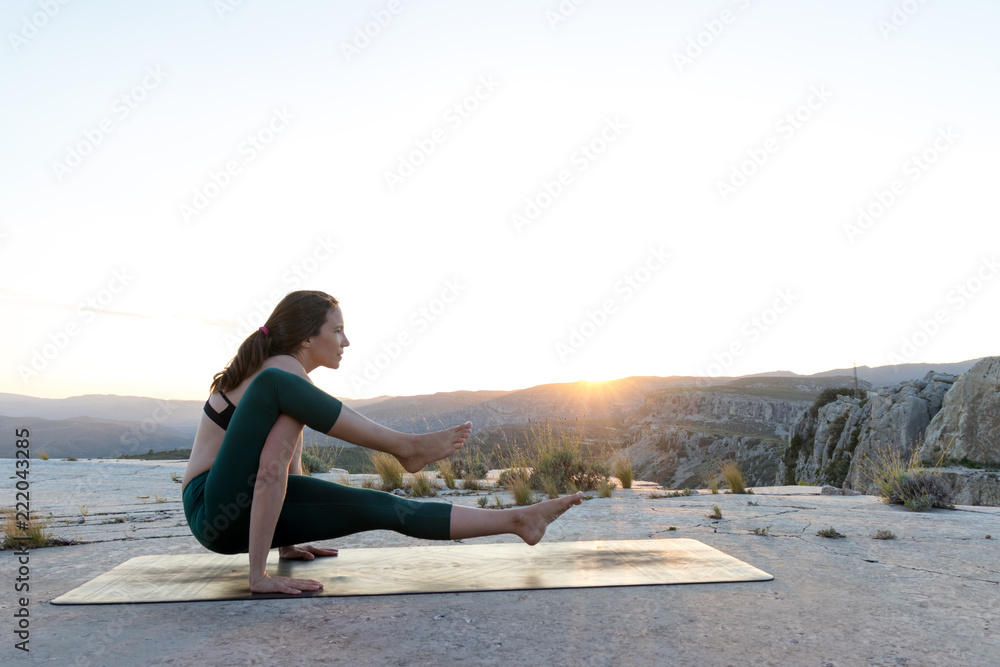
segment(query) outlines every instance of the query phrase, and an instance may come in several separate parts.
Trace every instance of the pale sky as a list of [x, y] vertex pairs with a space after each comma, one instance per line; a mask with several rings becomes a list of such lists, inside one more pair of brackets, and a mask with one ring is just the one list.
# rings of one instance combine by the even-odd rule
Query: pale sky
[[708, 2], [407, 2], [327, 3], [277, 0], [67, 3], [9, 0], [0, 11], [4, 140], [0, 163], [0, 296], [5, 366], [0, 391], [50, 397], [101, 393], [196, 399], [279, 298], [292, 289], [322, 289], [341, 300], [350, 343], [340, 370], [315, 372], [317, 384], [343, 398], [526, 387], [544, 383], [644, 375], [738, 375], [776, 370], [810, 373], [849, 365], [957, 361], [999, 353], [996, 332], [1000, 276], [996, 159], [1000, 152], [1000, 5], [986, 1], [918, 2], [747, 0]]

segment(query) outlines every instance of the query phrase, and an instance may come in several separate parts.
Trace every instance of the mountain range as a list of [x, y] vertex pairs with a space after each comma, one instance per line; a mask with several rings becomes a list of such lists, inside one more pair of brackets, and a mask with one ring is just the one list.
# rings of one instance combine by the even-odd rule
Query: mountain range
[[[712, 388], [715, 394], [758, 396], [765, 394], [772, 400], [787, 400], [796, 404], [807, 402], [824, 387], [851, 382], [852, 369], [837, 369], [807, 376], [784, 371], [737, 377], [708, 378], [639, 376], [598, 383], [584, 381], [541, 385], [520, 390], [502, 391], [490, 390], [445, 392], [413, 396], [386, 396], [357, 400], [347, 399], [343, 402], [376, 422], [407, 433], [433, 430], [470, 420], [481, 437], [496, 436], [496, 430], [515, 432], [527, 425], [543, 422], [577, 422], [605, 439], [621, 440], [627, 437], [626, 421], [658, 404], [650, 398], [678, 390]], [[0, 392], [0, 427], [30, 429], [33, 448], [46, 451], [51, 457], [110, 457], [190, 447], [202, 413], [203, 400], [170, 400], [137, 396], [87, 395], [52, 399]], [[979, 360], [939, 364], [908, 364], [857, 369], [859, 381], [873, 388], [923, 376], [930, 370], [960, 374]], [[707, 417], [717, 428], [725, 428], [723, 415]], [[686, 416], [687, 420], [704, 421], [696, 414]], [[320, 444], [334, 440], [316, 435]], [[773, 425], [764, 427], [764, 433], [773, 430]]]

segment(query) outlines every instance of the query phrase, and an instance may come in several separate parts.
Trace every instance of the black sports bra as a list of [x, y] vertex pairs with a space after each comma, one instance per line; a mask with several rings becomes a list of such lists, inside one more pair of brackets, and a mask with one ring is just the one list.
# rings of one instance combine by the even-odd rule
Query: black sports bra
[[204, 411], [207, 416], [224, 430], [226, 430], [235, 411], [236, 407], [221, 390], [219, 394], [224, 399], [227, 404], [226, 408], [220, 412], [214, 409], [207, 399], [204, 407]]

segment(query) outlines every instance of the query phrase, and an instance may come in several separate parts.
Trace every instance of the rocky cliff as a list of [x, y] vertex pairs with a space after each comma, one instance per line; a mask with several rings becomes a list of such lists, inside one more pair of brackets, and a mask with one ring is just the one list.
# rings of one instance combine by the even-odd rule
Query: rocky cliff
[[952, 388], [945, 396], [941, 409], [927, 429], [920, 455], [922, 459], [935, 459], [943, 453], [948, 460], [965, 461], [992, 466], [1000, 464], [1000, 357], [989, 357], [982, 360], [957, 380]]
[[923, 378], [868, 392], [861, 396], [839, 395], [825, 404], [815, 403], [793, 427], [778, 468], [777, 483], [792, 484], [803, 482], [869, 490], [862, 462], [888, 447], [899, 452], [904, 460], [915, 454], [928, 466], [959, 464], [942, 470], [943, 478], [951, 484], [957, 504], [1000, 504], [1000, 483], [994, 470], [1000, 460], [1000, 357], [989, 357], [981, 360], [960, 377], [930, 370]]
[[909, 456], [915, 443], [920, 440], [934, 415], [940, 410], [944, 396], [956, 378], [952, 375], [929, 371], [925, 377], [875, 391], [862, 392], [862, 396], [839, 395], [825, 405], [817, 400], [794, 426], [779, 467], [776, 483], [791, 484], [800, 482], [841, 486], [861, 467], [852, 465], [882, 446], [902, 447], [904, 456]]

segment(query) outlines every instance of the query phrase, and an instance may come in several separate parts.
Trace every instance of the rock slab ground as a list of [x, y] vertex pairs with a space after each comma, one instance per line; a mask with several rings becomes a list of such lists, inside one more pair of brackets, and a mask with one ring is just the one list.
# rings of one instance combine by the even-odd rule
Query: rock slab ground
[[[703, 494], [669, 499], [648, 488], [615, 491], [614, 497], [589, 499], [550, 527], [546, 540], [601, 540], [683, 537], [697, 539], [772, 574], [775, 581], [751, 583], [227, 602], [92, 606], [53, 606], [48, 601], [135, 556], [203, 552], [186, 528], [173, 472], [182, 472], [183, 464], [116, 464], [104, 462], [51, 462], [36, 468], [33, 461], [32, 506], [53, 517], [54, 533], [91, 542], [30, 552], [30, 654], [14, 650], [15, 558], [11, 551], [0, 553], [7, 593], [0, 600], [0, 618], [6, 619], [0, 656], [3, 664], [135, 665], [332, 664], [422, 665], [462, 663], [472, 665], [550, 664], [555, 665], [995, 665], [1000, 646], [1000, 508], [970, 507], [916, 514], [868, 496], [821, 496], [818, 487], [756, 488], [754, 495]], [[341, 549], [432, 544], [377, 530], [326, 543]], [[450, 495], [441, 499], [473, 507], [479, 495]], [[845, 539], [818, 538], [816, 531], [834, 527]], [[893, 531], [895, 540], [872, 539], [877, 530]], [[517, 541], [510, 536], [469, 541], [479, 543]], [[722, 520], [708, 518], [714, 504], [722, 510]]]

